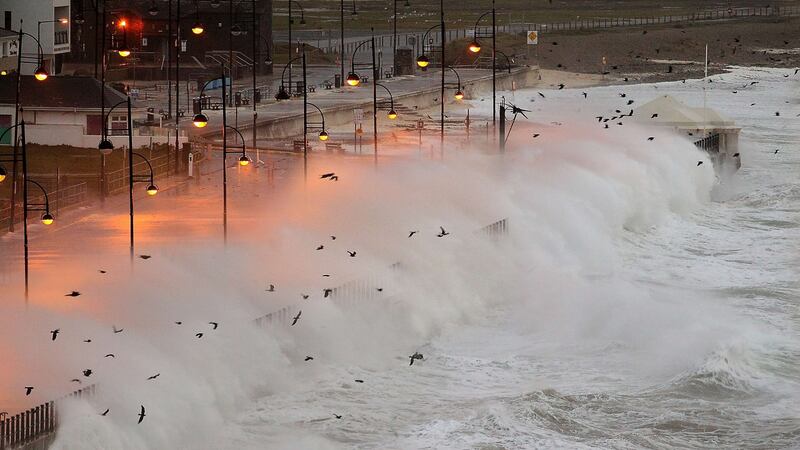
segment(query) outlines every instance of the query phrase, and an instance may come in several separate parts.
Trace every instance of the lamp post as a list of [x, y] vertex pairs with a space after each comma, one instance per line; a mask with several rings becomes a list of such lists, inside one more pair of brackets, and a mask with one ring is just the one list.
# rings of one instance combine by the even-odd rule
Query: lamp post
[[456, 91], [453, 97], [457, 100], [462, 100], [464, 96], [464, 95], [461, 82], [460, 75], [452, 66], [447, 66], [446, 68], [451, 71], [455, 74], [457, 78]]
[[[373, 83], [373, 105], [377, 105], [377, 99], [378, 71], [376, 65], [376, 57], [375, 40], [374, 35], [368, 40], [363, 41], [356, 46], [351, 56], [351, 70], [346, 79], [348, 85], [355, 87], [360, 86], [361, 80], [356, 71], [355, 55], [364, 44], [370, 43], [372, 59], [370, 65], [372, 69]], [[374, 163], [377, 168], [378, 156], [377, 110], [374, 106], [373, 111], [373, 131]]]
[[[288, 54], [287, 61], [292, 59], [293, 42], [292, 37], [292, 27], [294, 20], [292, 16], [292, 6], [293, 4], [297, 5], [300, 9], [301, 14], [300, 25], [304, 25], [306, 23], [304, 17], [304, 10], [301, 4], [294, 0], [289, 0], [288, 5], [288, 39], [289, 43], [288, 50]], [[289, 91], [292, 92], [292, 68], [289, 64], [288, 82], [289, 80]]]
[[306, 54], [305, 45], [303, 43], [301, 56], [290, 59], [284, 67], [281, 77], [281, 83], [279, 87], [278, 92], [275, 97], [277, 101], [289, 100], [291, 98], [284, 85], [284, 75], [293, 62], [299, 59], [302, 60], [303, 84], [303, 149], [304, 171], [304, 182], [307, 182], [307, 157], [308, 151], [307, 132], [309, 128], [308, 115], [308, 105], [314, 106], [319, 111], [322, 116], [322, 130], [320, 134], [320, 140], [325, 141], [328, 137], [324, 124], [324, 116], [318, 106], [308, 103], [307, 74]]
[[[492, 41], [492, 83], [493, 105], [493, 127], [496, 127], [497, 111], [496, 88], [496, 56], [497, 52], [496, 47], [496, 17], [495, 0], [492, 0], [492, 7], [491, 11], [485, 12], [476, 20], [474, 28], [474, 37], [468, 48], [471, 53], [478, 54], [481, 50], [481, 46], [478, 39], [482, 37], [491, 37]], [[490, 14], [492, 17], [492, 29], [490, 34], [484, 33], [480, 33], [478, 29], [478, 25], [483, 18]]]
[[[203, 93], [206, 87], [212, 82], [221, 79], [222, 105], [223, 122], [222, 127], [223, 151], [222, 163], [223, 179], [223, 226], [224, 242], [227, 243], [227, 154], [242, 153], [237, 162], [241, 166], [246, 166], [251, 162], [246, 153], [246, 145], [243, 135], [234, 127], [227, 125], [226, 81], [225, 74], [225, 67], [221, 64], [221, 76], [217, 78], [207, 81], [202, 87], [200, 93], [200, 111], [194, 116], [193, 121], [194, 125], [199, 128], [205, 127], [208, 123], [208, 117], [202, 113], [202, 105]], [[242, 147], [241, 152], [237, 151], [228, 151], [227, 138], [228, 129], [235, 131], [242, 141]]]
[[[399, 0], [392, 0], [393, 2], [393, 49], [393, 75], [398, 71], [396, 71], [397, 65], [396, 59], [397, 43], [397, 4]], [[409, 0], [404, 0], [404, 8], [409, 8], [410, 6]]]
[[[15, 112], [14, 119], [15, 125], [19, 124], [22, 111], [21, 104], [21, 82], [22, 78], [21, 69], [23, 62], [29, 63], [29, 60], [23, 61], [23, 39], [26, 35], [36, 42], [38, 50], [36, 61], [36, 68], [34, 72], [34, 78], [38, 81], [45, 81], [49, 75], [43, 64], [43, 50], [40, 41], [32, 35], [23, 31], [23, 21], [20, 19], [20, 29], [17, 31], [18, 35], [17, 58], [16, 75]], [[16, 213], [16, 196], [18, 188], [17, 174], [18, 172], [18, 157], [13, 161], [12, 184], [10, 200], [11, 205], [9, 231], [13, 232]], [[14, 127], [14, 156], [18, 154], [18, 128]]]
[[[445, 97], [445, 73], [446, 69], [445, 56], [446, 32], [445, 33], [444, 11], [443, 0], [440, 0], [440, 24], [433, 26], [426, 31], [423, 36], [422, 48], [422, 52], [416, 61], [418, 66], [424, 71], [430, 65], [430, 60], [425, 54], [425, 45], [428, 34], [437, 27], [441, 29], [441, 45], [439, 51], [441, 55], [441, 89], [440, 134], [440, 154], [443, 159], [444, 151], [444, 127], [445, 105], [444, 99]], [[431, 48], [429, 51], [434, 52]]]
[[[340, 0], [340, 42], [341, 74], [341, 78], [343, 83], [345, 79], [345, 46], [344, 37], [345, 39], [344, 30], [344, 15], [345, 7], [344, 9], [345, 0]], [[352, 5], [352, 9], [351, 16], [354, 17], [358, 14], [356, 10], [355, 0], [353, 0]]]
[[[25, 297], [27, 302], [29, 291], [29, 242], [27, 221], [29, 212], [34, 211], [42, 211], [41, 222], [45, 225], [51, 225], [55, 219], [50, 210], [49, 197], [43, 186], [34, 180], [28, 178], [27, 165], [27, 154], [25, 128], [25, 124], [24, 119], [18, 123], [7, 129], [0, 136], [0, 140], [12, 129], [16, 131], [19, 127], [21, 142], [21, 158], [17, 157], [16, 152], [10, 156], [0, 156], [0, 162], [12, 162], [16, 165], [17, 161], [21, 160], [22, 169], [23, 191], [23, 219], [24, 253], [24, 275]], [[44, 198], [44, 203], [29, 203], [28, 198], [28, 183], [34, 184], [42, 191]], [[0, 166], [0, 183], [5, 179], [5, 170]]]
[[[102, 153], [112, 151], [114, 147], [112, 142], [108, 138], [108, 133], [105, 124], [108, 124], [108, 117], [114, 109], [123, 104], [127, 105], [128, 164], [129, 187], [130, 245], [130, 254], [132, 259], [134, 254], [134, 213], [133, 190], [134, 183], [139, 182], [148, 182], [147, 191], [148, 195], [155, 196], [158, 192], [158, 188], [154, 183], [154, 172], [152, 166], [147, 158], [140, 154], [134, 152], [133, 148], [132, 129], [132, 114], [131, 99], [129, 95], [126, 99], [112, 106], [104, 119], [104, 136], [99, 143], [98, 147]], [[134, 175], [133, 170], [133, 156], [138, 156], [148, 165], [150, 173], [149, 177], [145, 177]]]

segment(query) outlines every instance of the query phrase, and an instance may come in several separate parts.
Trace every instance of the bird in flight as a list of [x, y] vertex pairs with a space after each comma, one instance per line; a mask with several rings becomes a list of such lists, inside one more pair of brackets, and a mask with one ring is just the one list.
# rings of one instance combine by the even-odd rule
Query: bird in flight
[[340, 419], [344, 416], [340, 415], [334, 414], [333, 415], [336, 419]]
[[74, 290], [64, 296], [68, 297], [77, 297], [81, 295], [81, 293]]
[[52, 341], [55, 341], [60, 331], [60, 329], [55, 329], [50, 332], [52, 336]]
[[350, 257], [355, 257], [357, 253], [356, 251], [349, 251], [348, 249], [347, 253], [348, 253]]
[[174, 323], [177, 325], [182, 325], [183, 322], [181, 321], [175, 321]]
[[649, 141], [653, 141], [654, 139], [654, 137], [650, 136], [652, 137], [648, 137], [647, 140]]
[[99, 414], [102, 416], [106, 416], [110, 411], [110, 409], [106, 409], [103, 413]]
[[305, 359], [306, 363], [308, 361], [314, 360], [314, 358], [310, 356], [306, 356]]
[[90, 369], [87, 369], [83, 370], [83, 375], [86, 377], [90, 377], [92, 375], [93, 371]]
[[101, 270], [103, 269], [97, 271], [102, 274], [106, 274], [108, 272], [105, 270]]
[[324, 249], [324, 245], [319, 245], [316, 249], [316, 250], [320, 251], [318, 250], [322, 250]]
[[697, 164], [697, 166], [699, 166], [703, 164], [703, 161], [698, 161]]
[[774, 154], [777, 154], [778, 153], [780, 149], [776, 149], [774, 152]]
[[546, 98], [545, 95], [540, 92], [538, 92], [538, 95], [543, 98]]
[[364, 380], [360, 379], [355, 379], [354, 381], [358, 383], [364, 383]]
[[332, 294], [333, 290], [334, 289], [328, 288], [327, 288], [323, 290], [324, 298], [326, 298], [330, 296]]
[[326, 173], [321, 175], [320, 178], [321, 179], [331, 178], [331, 177], [335, 176], [335, 173], [331, 172], [332, 173]]
[[293, 320], [291, 324], [291, 326], [294, 326], [298, 321], [302, 313], [302, 311], [300, 310], [297, 315], [293, 318]]
[[440, 233], [436, 236], [439, 237], [443, 237], [449, 235], [450, 233], [446, 231], [443, 227], [440, 226]]
[[423, 355], [421, 353], [417, 352], [413, 353], [415, 354], [409, 356], [410, 360], [410, 366], [413, 365], [414, 361], [418, 359], [421, 360], [423, 359]]
[[583, 95], [585, 99], [588, 98], [588, 93], [584, 92], [582, 92], [582, 96]]
[[150, 380], [154, 380], [160, 376], [160, 373], [157, 373], [157, 374], [150, 376], [146, 379], [149, 381]]
[[658, 113], [654, 113], [651, 115], [651, 119], [656, 118], [658, 117]]
[[144, 419], [145, 415], [146, 416], [145, 412], [145, 408], [142, 404], [140, 407], [140, 412], [138, 415], [139, 418], [137, 424], [141, 424]]
[[70, 381], [75, 383], [82, 384], [82, 381], [79, 379], [75, 378], [71, 380]]
[[34, 388], [35, 387], [26, 386], [25, 388], [26, 392], [26, 396], [29, 396]]
[[117, 329], [115, 325], [114, 327], [112, 324], [113, 333], [116, 334], [120, 333], [125, 329]]
[[738, 153], [739, 152], [735, 153], [732, 156], [735, 158], [737, 158], [741, 155]]
[[270, 284], [268, 289], [265, 291], [270, 292], [274, 292], [275, 290], [275, 286], [272, 284]]
[[565, 85], [566, 84], [561, 83], [558, 85], [558, 89], [560, 90], [564, 89]]
[[218, 327], [218, 323], [216, 322], [209, 322], [209, 324], [213, 326], [213, 330], [216, 330]]
[[196, 333], [195, 336], [199, 339], [203, 337], [203, 333], [201, 331], [200, 333]]
[[150, 255], [146, 255], [142, 254], [143, 255], [139, 255], [139, 259], [140, 258], [144, 260], [150, 259], [151, 257]]
[[106, 355], [105, 354], [105, 358], [115, 358], [115, 355], [111, 353], [110, 353]]
[[418, 230], [413, 230], [415, 231], [410, 231], [408, 237], [409, 238], [413, 237], [414, 235], [418, 233]]
[[533, 138], [536, 138], [540, 136], [540, 133], [535, 133], [534, 135], [533, 133]]
[[86, 343], [91, 343], [92, 341], [91, 339], [87, 339], [82, 342]]
[[336, 236], [332, 235], [330, 236], [332, 240], [336, 240]]

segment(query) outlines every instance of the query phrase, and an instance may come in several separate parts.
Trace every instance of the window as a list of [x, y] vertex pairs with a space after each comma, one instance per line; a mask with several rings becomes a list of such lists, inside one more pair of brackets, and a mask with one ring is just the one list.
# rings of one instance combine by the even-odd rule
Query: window
[[[0, 114], [0, 134], [4, 133], [7, 130], [11, 127], [12, 119], [12, 115]], [[0, 141], [0, 145], [11, 145], [13, 132], [9, 131]]]
[[86, 134], [96, 136], [102, 135], [102, 119], [101, 115], [90, 115], [92, 114], [86, 116]]

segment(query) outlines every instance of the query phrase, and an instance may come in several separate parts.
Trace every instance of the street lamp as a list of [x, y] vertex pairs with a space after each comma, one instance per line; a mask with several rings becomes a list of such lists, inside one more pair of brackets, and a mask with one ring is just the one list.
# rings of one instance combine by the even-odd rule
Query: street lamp
[[316, 105], [312, 103], [308, 102], [307, 105], [315, 108], [319, 113], [321, 117], [321, 122], [313, 122], [305, 121], [304, 130], [304, 139], [306, 139], [308, 129], [313, 128], [320, 128], [321, 130], [318, 136], [320, 141], [326, 141], [329, 139], [329, 135], [326, 130], [325, 122], [325, 118], [323, 113], [321, 109]]
[[[290, 100], [291, 96], [290, 94], [286, 89], [284, 82], [284, 78], [288, 68], [290, 70], [291, 65], [295, 61], [304, 59], [305, 55], [305, 51], [304, 49], [303, 55], [290, 59], [284, 67], [282, 71], [281, 78], [281, 83], [275, 96], [276, 101]], [[291, 92], [291, 82], [290, 80], [289, 89]], [[303, 50], [305, 47], [303, 45]], [[304, 88], [305, 91], [305, 85]]]
[[[441, 89], [440, 136], [440, 153], [443, 158], [444, 151], [444, 142], [445, 90], [445, 74], [446, 70], [445, 55], [446, 33], [444, 15], [444, 1], [440, 0], [440, 23], [431, 27], [424, 33], [422, 43], [422, 52], [416, 61], [418, 66], [424, 70], [429, 66], [430, 60], [425, 54], [425, 48], [428, 34], [437, 27], [440, 28], [441, 34], [440, 38], [441, 42], [439, 52], [441, 56]], [[433, 52], [433, 49], [429, 49], [428, 52]]]
[[360, 82], [351, 84], [351, 78], [357, 78], [356, 70], [355, 57], [359, 49], [364, 45], [369, 43], [371, 47], [371, 64], [361, 64], [364, 66], [372, 68], [373, 84], [373, 133], [374, 163], [377, 168], [378, 156], [378, 142], [377, 119], [377, 101], [378, 71], [376, 64], [376, 49], [375, 44], [374, 29], [372, 29], [372, 34], [371, 39], [363, 41], [356, 46], [351, 56], [351, 71], [347, 81], [352, 86], [358, 86]]
[[[496, 56], [497, 52], [496, 47], [496, 17], [495, 0], [492, 0], [492, 9], [482, 14], [476, 21], [474, 27], [473, 40], [468, 47], [469, 51], [477, 55], [482, 49], [478, 38], [486, 38], [491, 37], [492, 41], [492, 86], [493, 108], [493, 126], [496, 126], [497, 110], [496, 87]], [[481, 32], [478, 28], [480, 21], [490, 13], [492, 17], [492, 21], [491, 32]]]
[[[340, 42], [341, 74], [341, 79], [345, 79], [345, 49], [344, 22], [345, 0], [340, 0]], [[356, 18], [357, 14], [355, 0], [352, 0], [352, 7], [351, 18]]]
[[[397, 48], [397, 4], [399, 0], [392, 0], [394, 9], [393, 14], [393, 75], [397, 72], [396, 68], [397, 68], [396, 56]], [[404, 7], [406, 9], [410, 8], [409, 0], [405, 0]]]
[[457, 78], [457, 82], [455, 86], [456, 92], [453, 97], [457, 100], [462, 100], [464, 96], [464, 94], [462, 90], [462, 86], [461, 82], [460, 75], [452, 66], [447, 66], [446, 68], [451, 71], [455, 74]]
[[[300, 9], [301, 17], [300, 21], [300, 25], [305, 25], [306, 23], [304, 16], [304, 10], [301, 4], [294, 0], [289, 0], [288, 5], [288, 39], [289, 43], [288, 50], [288, 55], [287, 59], [292, 60], [292, 51], [294, 46], [292, 38], [292, 27], [294, 20], [292, 14], [292, 6], [293, 4], [297, 5]], [[292, 75], [291, 64], [289, 67], [289, 88], [291, 92], [292, 80]]]
[[[376, 83], [378, 87], [384, 88], [389, 95], [390, 99], [390, 103], [387, 116], [390, 120], [395, 120], [398, 115], [394, 108], [393, 96], [390, 90], [384, 85], [380, 83]], [[385, 106], [378, 106], [377, 102], [373, 105], [375, 109], [385, 109]]]

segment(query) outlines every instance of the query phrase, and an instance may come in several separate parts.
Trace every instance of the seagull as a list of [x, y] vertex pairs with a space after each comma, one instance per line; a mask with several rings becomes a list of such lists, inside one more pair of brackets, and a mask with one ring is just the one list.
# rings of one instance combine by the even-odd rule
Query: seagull
[[102, 274], [106, 274], [108, 272], [105, 270], [101, 270], [103, 269], [97, 271]]
[[446, 231], [443, 227], [440, 226], [440, 228], [441, 232], [436, 236], [439, 237], [443, 237], [449, 235], [450, 233]]
[[324, 245], [319, 245], [316, 249], [316, 250], [320, 251], [318, 250], [322, 250], [324, 249]]
[[151, 257], [150, 255], [146, 255], [142, 254], [143, 255], [139, 255], [139, 259], [140, 258], [144, 260], [150, 259]]
[[52, 336], [52, 341], [55, 341], [60, 331], [60, 329], [55, 329], [50, 332]]
[[199, 339], [203, 337], [203, 333], [201, 332], [197, 333], [194, 335]]
[[82, 381], [79, 379], [76, 378], [71, 380], [70, 381], [75, 383], [82, 384]]
[[332, 294], [333, 290], [334, 289], [328, 288], [327, 288], [323, 290], [324, 298], [326, 298], [330, 296]]
[[697, 166], [699, 166], [703, 164], [703, 161], [698, 161], [697, 164]]
[[654, 137], [650, 136], [652, 137], [648, 137], [647, 140], [649, 141], [653, 141], [654, 139]]
[[298, 321], [302, 313], [302, 311], [300, 310], [297, 315], [293, 318], [293, 320], [291, 324], [291, 326], [294, 326]]
[[588, 93], [584, 92], [582, 92], [582, 96], [583, 95], [585, 99], [588, 98]]
[[414, 230], [416, 231], [410, 231], [408, 237], [409, 238], [413, 237], [414, 235], [418, 233], [418, 230]]
[[310, 356], [306, 356], [304, 361], [310, 361], [314, 360], [314, 358]]
[[147, 380], [154, 380], [160, 376], [160, 373], [158, 373], [156, 374], [148, 377]]
[[85, 377], [90, 377], [92, 374], [94, 372], [90, 369], [86, 369], [82, 372]]
[[377, 288], [375, 289], [379, 292], [383, 292], [383, 288]]
[[651, 119], [656, 118], [658, 117], [658, 113], [654, 113], [651, 115]]
[[340, 415], [334, 414], [333, 415], [336, 419], [340, 419], [344, 416]]
[[565, 85], [566, 84], [561, 83], [558, 85], [558, 89], [560, 90], [564, 89]]
[[423, 356], [421, 353], [417, 352], [416, 351], [413, 355], [409, 356], [410, 360], [410, 365], [413, 365], [415, 359], [423, 360]]
[[353, 380], [358, 383], [364, 383], [364, 380], [358, 379]]
[[546, 98], [545, 95], [540, 92], [538, 92], [538, 95], [543, 98]]
[[25, 388], [26, 392], [26, 396], [29, 396], [34, 388], [35, 387], [26, 386]]
[[110, 411], [110, 409], [106, 409], [103, 413], [99, 414], [102, 416], [106, 416]]
[[333, 181], [338, 181], [339, 177], [335, 175], [331, 177], [330, 180]]
[[81, 295], [81, 293], [73, 290], [68, 294], [64, 295], [67, 297], [77, 297]]
[[108, 357], [115, 358], [115, 355], [111, 353], [110, 353], [106, 355], [105, 354], [105, 358], [110, 358]]
[[309, 297], [309, 295], [307, 294], [301, 294], [302, 298], [304, 299], [308, 299]]
[[347, 253], [348, 253], [350, 257], [355, 257], [357, 253], [356, 251], [349, 251], [348, 249]]
[[144, 419], [145, 415], [146, 416], [145, 412], [145, 408], [142, 404], [140, 407], [141, 408], [140, 412], [138, 416], [139, 418], [137, 424], [141, 424]]
[[87, 339], [82, 342], [86, 343], [91, 343], [92, 341], [91, 339]]
[[634, 100], [631, 99], [627, 101], [627, 105], [630, 105], [634, 103]]
[[270, 292], [274, 292], [275, 290], [275, 286], [272, 284], [270, 284], [268, 289], [265, 291]]
[[120, 333], [125, 329], [117, 329], [116, 326], [112, 325], [113, 333], [116, 334]]
[[778, 153], [780, 149], [776, 149], [774, 152], [774, 154], [777, 154]]
[[332, 236], [330, 236], [332, 240], [336, 240], [336, 236], [330, 235]]
[[540, 133], [535, 133], [534, 135], [533, 133], [533, 138], [536, 138], [540, 136]]
[[213, 326], [213, 330], [216, 330], [218, 327], [218, 323], [216, 322], [209, 322], [209, 324]]
[[333, 177], [334, 175], [335, 177], [335, 173], [325, 173], [320, 176], [320, 179], [324, 179]]
[[181, 321], [175, 321], [174, 323], [177, 325], [182, 325], [183, 322]]
[[738, 152], [732, 155], [734, 158], [738, 158], [740, 155]]

